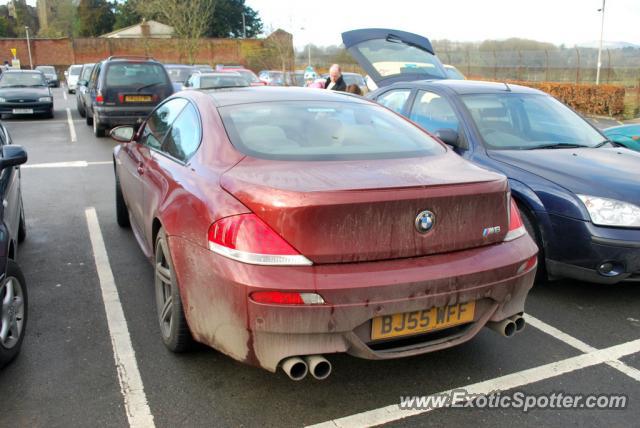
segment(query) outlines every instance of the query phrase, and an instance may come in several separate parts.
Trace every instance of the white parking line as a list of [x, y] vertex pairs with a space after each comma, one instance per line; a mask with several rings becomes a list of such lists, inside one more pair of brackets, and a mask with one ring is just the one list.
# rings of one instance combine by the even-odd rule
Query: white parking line
[[[585, 353], [596, 351], [597, 349], [577, 339], [538, 319], [527, 313], [525, 316], [527, 324], [528, 324], [537, 329], [552, 336], [557, 339]], [[640, 370], [631, 367], [621, 361], [610, 361], [605, 364], [629, 376], [635, 380], [640, 382]]]
[[62, 93], [65, 100], [69, 99], [67, 97], [66, 89], [65, 91], [63, 86], [63, 90]]
[[26, 164], [20, 167], [23, 168], [70, 168], [85, 167], [97, 165], [111, 165], [114, 163], [111, 161], [98, 161], [88, 162], [83, 160], [81, 161], [53, 162], [48, 163], [30, 164]]
[[149, 407], [135, 356], [128, 329], [121, 304], [95, 209], [90, 206], [85, 212], [94, 257], [102, 294], [118, 377], [123, 398], [127, 417], [130, 427], [154, 427], [154, 419]]
[[77, 137], [71, 113], [70, 108], [66, 108], [67, 115], [67, 119], [69, 127], [71, 140], [72, 143], [77, 141]]
[[[622, 357], [640, 352], [640, 339], [618, 345], [572, 357], [566, 359], [481, 382], [445, 391], [438, 394], [449, 394], [458, 389], [463, 389], [472, 394], [489, 394], [495, 391], [504, 391], [517, 388], [572, 372], [578, 370], [608, 362], [617, 360]], [[432, 410], [421, 409], [407, 410], [401, 409], [398, 404], [392, 405], [333, 420], [310, 426], [314, 428], [334, 428], [371, 427], [399, 420], [408, 417], [426, 413]]]

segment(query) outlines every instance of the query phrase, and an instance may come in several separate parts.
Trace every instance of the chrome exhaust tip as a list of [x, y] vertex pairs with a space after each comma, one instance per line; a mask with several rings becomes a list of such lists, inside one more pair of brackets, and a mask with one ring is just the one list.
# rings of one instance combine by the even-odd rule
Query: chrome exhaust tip
[[516, 332], [520, 332], [524, 329], [526, 325], [526, 321], [522, 314], [517, 314], [510, 318], [515, 324], [516, 328]]
[[312, 376], [316, 379], [321, 380], [328, 378], [332, 371], [332, 365], [327, 359], [320, 355], [305, 356], [304, 359]]
[[291, 357], [286, 359], [282, 363], [282, 368], [289, 378], [296, 381], [300, 381], [306, 377], [309, 371], [307, 363], [302, 359], [298, 357]]
[[505, 337], [512, 337], [516, 333], [517, 329], [516, 323], [508, 318], [501, 321], [493, 322], [488, 322], [486, 326]]

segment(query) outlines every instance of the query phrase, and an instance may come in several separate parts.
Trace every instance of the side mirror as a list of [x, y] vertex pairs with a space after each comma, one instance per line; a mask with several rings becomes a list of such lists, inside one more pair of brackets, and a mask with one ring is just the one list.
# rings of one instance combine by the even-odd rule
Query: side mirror
[[2, 149], [2, 157], [0, 160], [0, 169], [3, 169], [20, 165], [26, 163], [28, 158], [26, 150], [22, 146], [18, 145], [5, 145]]
[[129, 142], [133, 139], [135, 132], [135, 128], [132, 126], [127, 125], [123, 126], [118, 126], [112, 129], [110, 133], [111, 138], [118, 142], [125, 143]]
[[80, 80], [77, 82], [78, 86], [87, 86], [88, 82], [87, 80]]
[[444, 143], [455, 148], [459, 148], [460, 146], [459, 136], [458, 132], [452, 129], [447, 128], [445, 129], [440, 129], [435, 132], [435, 136], [439, 138]]

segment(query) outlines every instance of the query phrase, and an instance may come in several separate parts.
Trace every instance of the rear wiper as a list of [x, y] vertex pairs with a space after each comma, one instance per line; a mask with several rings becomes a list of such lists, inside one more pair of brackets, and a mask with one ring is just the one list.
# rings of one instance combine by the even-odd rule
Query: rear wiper
[[553, 149], [574, 148], [584, 148], [589, 146], [587, 146], [571, 143], [551, 143], [553, 144], [548, 144], [527, 148], [525, 149], [527, 150], [548, 149]]
[[155, 82], [157, 83], [148, 84], [136, 89], [136, 92], [138, 92], [144, 89], [158, 85], [165, 83], [163, 82]]

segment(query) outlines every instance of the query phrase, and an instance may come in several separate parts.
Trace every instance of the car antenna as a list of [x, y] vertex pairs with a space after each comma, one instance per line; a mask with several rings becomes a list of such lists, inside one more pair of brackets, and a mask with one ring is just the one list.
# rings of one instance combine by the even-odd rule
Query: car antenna
[[510, 92], [511, 92], [511, 89], [507, 83], [508, 82], [503, 82], [505, 86], [507, 91]]

